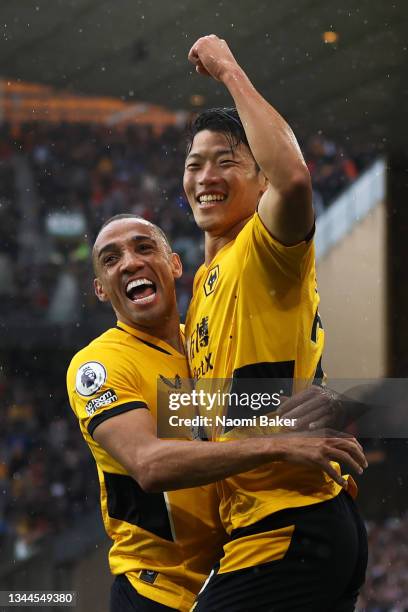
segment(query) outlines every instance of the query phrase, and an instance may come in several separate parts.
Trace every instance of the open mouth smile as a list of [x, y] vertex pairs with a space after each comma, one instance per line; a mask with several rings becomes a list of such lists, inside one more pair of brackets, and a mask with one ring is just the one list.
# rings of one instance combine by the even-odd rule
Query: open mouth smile
[[215, 193], [213, 194], [210, 193], [206, 194], [198, 195], [197, 200], [201, 208], [203, 208], [213, 206], [219, 203], [224, 201], [226, 199], [226, 195], [224, 194]]
[[140, 279], [130, 280], [126, 287], [126, 295], [132, 302], [136, 304], [141, 305], [147, 304], [153, 302], [156, 296], [157, 290], [155, 283], [149, 279], [145, 278], [138, 278]]

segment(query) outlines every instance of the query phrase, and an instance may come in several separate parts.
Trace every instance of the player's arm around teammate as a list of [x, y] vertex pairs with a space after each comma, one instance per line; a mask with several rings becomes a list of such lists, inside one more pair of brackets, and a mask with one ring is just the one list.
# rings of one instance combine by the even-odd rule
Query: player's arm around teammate
[[[133, 476], [145, 491], [163, 491], [197, 486], [213, 482], [275, 460], [285, 460], [310, 465], [318, 465], [341, 485], [345, 483], [331, 465], [329, 460], [342, 461], [355, 471], [360, 472], [366, 463], [361, 447], [356, 440], [345, 437], [304, 438], [301, 445], [293, 444], [293, 438], [284, 436], [235, 442], [224, 444], [194, 441], [166, 441], [157, 438], [155, 423], [149, 410], [129, 410], [100, 422], [93, 432], [93, 438]], [[149, 332], [150, 336], [163, 339], [179, 353], [184, 350], [180, 343], [179, 322], [174, 283], [183, 271], [177, 255], [173, 253], [157, 227], [143, 220], [128, 218], [111, 222], [101, 230], [94, 245], [95, 289], [99, 300], [110, 302], [119, 320], [130, 329]]]
[[174, 440], [170, 441], [157, 438], [156, 427], [149, 410], [130, 411], [101, 423], [94, 432], [94, 439], [125, 468], [146, 492], [154, 492], [193, 487], [220, 480], [240, 472], [244, 472], [269, 461], [289, 461], [310, 466], [318, 466], [324, 470], [340, 485], [345, 485], [344, 481], [333, 468], [329, 461], [342, 462], [359, 474], [367, 464], [360, 444], [352, 437], [337, 437], [341, 434], [327, 432], [323, 437], [299, 437], [299, 445], [293, 436], [274, 436], [270, 438], [249, 439], [227, 443]]
[[101, 301], [111, 303], [119, 323], [92, 342], [75, 356], [69, 368], [67, 380], [70, 403], [79, 420], [82, 433], [96, 459], [101, 487], [101, 504], [106, 530], [114, 542], [110, 554], [111, 573], [118, 575], [112, 590], [112, 612], [134, 609], [122, 606], [122, 587], [127, 589], [126, 596], [137, 602], [143, 597], [151, 600], [149, 609], [156, 610], [155, 603], [186, 612], [212, 563], [218, 538], [218, 529], [213, 500], [200, 486], [252, 468], [273, 460], [286, 460], [319, 467], [328, 472], [341, 485], [344, 481], [331, 469], [330, 460], [342, 461], [359, 473], [366, 464], [358, 441], [341, 437], [305, 438], [300, 445], [287, 437], [239, 441], [228, 443], [160, 440], [156, 433], [157, 407], [157, 380], [160, 375], [169, 379], [188, 378], [188, 371], [180, 329], [175, 290], [175, 279], [181, 275], [181, 263], [159, 228], [130, 214], [109, 220], [101, 230], [94, 245], [95, 291]]
[[259, 94], [243, 70], [238, 64], [225, 41], [214, 35], [201, 37], [190, 50], [189, 59], [196, 67], [198, 73], [210, 76], [224, 84], [233, 98], [240, 117], [242, 121], [251, 151], [267, 180], [267, 186], [259, 202], [258, 211], [262, 221], [273, 237], [283, 244], [292, 245], [304, 240], [313, 228], [314, 218], [310, 175], [295, 137], [290, 127], [277, 111]]

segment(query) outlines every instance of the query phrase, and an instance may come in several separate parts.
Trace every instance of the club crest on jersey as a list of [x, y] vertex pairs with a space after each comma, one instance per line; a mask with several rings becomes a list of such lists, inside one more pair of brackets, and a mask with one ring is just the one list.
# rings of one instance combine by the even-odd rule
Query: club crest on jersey
[[212, 293], [214, 292], [218, 281], [219, 275], [219, 266], [217, 263], [217, 265], [210, 269], [208, 272], [204, 285], [204, 290], [205, 294], [207, 297]]
[[106, 380], [107, 376], [106, 369], [101, 363], [92, 361], [84, 364], [79, 368], [76, 377], [76, 389], [79, 394], [86, 397], [94, 394], [102, 387]]

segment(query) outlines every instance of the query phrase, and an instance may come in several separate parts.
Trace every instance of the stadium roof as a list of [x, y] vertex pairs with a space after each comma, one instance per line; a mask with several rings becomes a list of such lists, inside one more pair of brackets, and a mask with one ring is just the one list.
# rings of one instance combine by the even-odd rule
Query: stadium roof
[[[298, 130], [305, 126], [309, 132], [321, 130], [340, 139], [351, 138], [374, 142], [402, 142], [405, 136], [403, 111], [408, 107], [406, 76], [408, 5], [402, 0], [361, 0], [354, 2], [327, 0], [221, 0], [217, 1], [177, 0], [19, 0], [3, 0], [0, 7], [0, 76], [47, 84], [89, 94], [114, 95], [129, 100], [144, 101], [179, 109], [192, 108], [192, 94], [206, 106], [230, 104], [230, 100], [223, 87], [195, 74], [186, 60], [188, 49], [201, 34], [216, 33], [225, 38], [259, 90], [278, 107]], [[338, 41], [332, 44], [322, 41], [325, 30], [338, 33]]]

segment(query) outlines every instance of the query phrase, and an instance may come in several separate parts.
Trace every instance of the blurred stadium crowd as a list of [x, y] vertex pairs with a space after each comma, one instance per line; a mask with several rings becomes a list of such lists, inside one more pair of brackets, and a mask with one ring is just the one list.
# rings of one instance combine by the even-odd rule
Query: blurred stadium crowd
[[[148, 126], [133, 126], [120, 129], [83, 125], [47, 126], [43, 124], [31, 124], [12, 129], [6, 125], [1, 128], [0, 163], [0, 296], [3, 312], [22, 317], [29, 311], [32, 318], [42, 318], [54, 323], [67, 323], [84, 319], [97, 304], [89, 285], [90, 274], [89, 263], [90, 246], [102, 221], [113, 215], [124, 211], [139, 214], [161, 226], [171, 239], [173, 247], [182, 257], [186, 272], [178, 288], [180, 312], [186, 312], [193, 274], [202, 259], [201, 235], [192, 221], [182, 188], [181, 177], [185, 153], [185, 129], [173, 127], [155, 135]], [[310, 139], [304, 148], [306, 159], [313, 179], [315, 208], [319, 215], [331, 200], [354, 180], [373, 156], [367, 152], [349, 154], [329, 140], [317, 136]]]
[[[8, 558], [24, 559], [31, 556], [44, 536], [61, 531], [75, 522], [77, 518], [98, 505], [99, 489], [94, 463], [86, 446], [79, 435], [77, 422], [67, 405], [64, 375], [68, 356], [54, 353], [50, 355], [44, 354], [40, 356], [19, 353], [10, 355], [9, 372], [0, 371], [0, 548], [0, 562]], [[12, 372], [15, 365], [17, 373]]]
[[360, 598], [358, 612], [406, 612], [408, 608], [407, 586], [408, 582], [408, 567], [407, 563], [408, 553], [408, 514], [400, 518], [390, 518], [380, 523], [369, 522], [367, 526], [369, 538], [369, 562], [366, 583]]
[[[156, 135], [147, 125], [113, 129], [97, 126], [31, 124], [17, 128], [4, 125], [0, 128], [0, 310], [5, 331], [9, 319], [35, 325], [37, 320], [62, 325], [85, 321], [102, 307], [95, 299], [91, 286], [90, 252], [93, 240], [103, 220], [117, 213], [133, 212], [159, 224], [169, 236], [174, 250], [180, 253], [185, 267], [184, 277], [178, 288], [180, 312], [186, 312], [194, 273], [203, 256], [201, 237], [193, 222], [182, 188], [181, 177], [185, 152], [185, 129], [173, 127]], [[7, 555], [22, 559], [27, 557], [44, 536], [63, 530], [84, 513], [97, 508], [99, 491], [94, 463], [78, 431], [77, 423], [70, 411], [65, 393], [64, 370], [71, 356], [46, 354], [21, 356], [21, 352], [13, 358], [20, 363], [14, 368], [12, 355], [7, 370], [0, 369], [0, 547]], [[371, 557], [368, 579], [359, 610], [366, 612], [401, 612], [408, 609], [408, 601], [404, 589], [407, 582], [408, 517], [370, 524]], [[303, 149], [312, 176], [316, 213], [321, 215], [333, 199], [354, 180], [374, 157], [369, 151], [347, 152], [319, 135], [305, 142]]]

